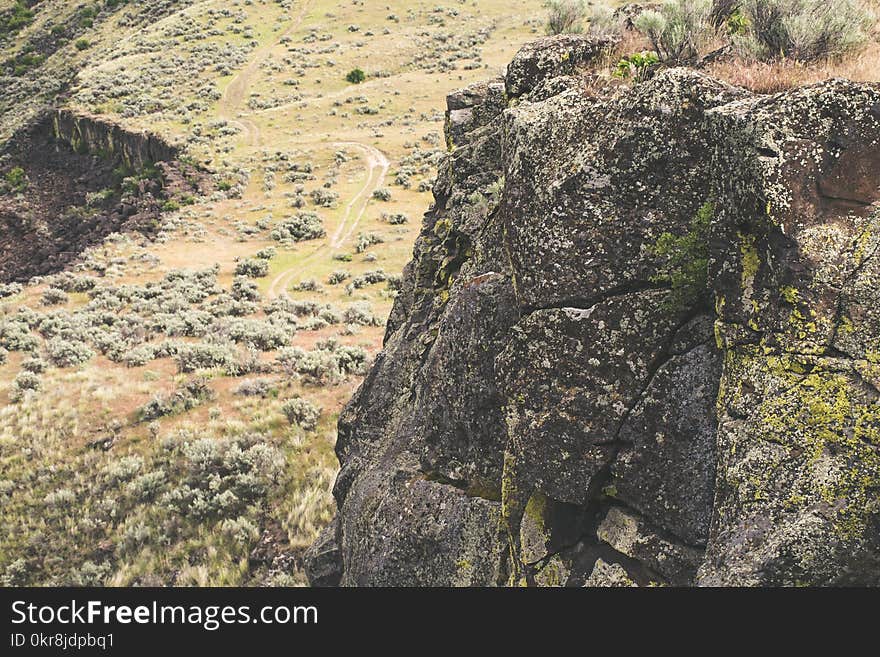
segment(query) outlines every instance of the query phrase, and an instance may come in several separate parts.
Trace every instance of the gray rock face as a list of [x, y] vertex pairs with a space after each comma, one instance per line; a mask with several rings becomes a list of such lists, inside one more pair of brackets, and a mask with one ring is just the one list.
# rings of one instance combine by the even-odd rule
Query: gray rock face
[[579, 70], [587, 67], [617, 43], [617, 37], [608, 36], [598, 37], [588, 37], [570, 34], [560, 34], [539, 39], [523, 47], [514, 58], [508, 68], [506, 79], [506, 90], [509, 97], [516, 97], [529, 93], [544, 81], [561, 76], [574, 74]]
[[555, 37], [540, 40], [517, 55], [504, 80], [477, 85], [448, 98], [447, 137], [451, 149], [437, 177], [434, 207], [427, 214], [388, 326], [384, 351], [340, 418], [338, 452], [342, 468], [335, 489], [339, 515], [305, 558], [312, 583], [326, 585], [697, 585], [880, 584], [880, 210], [880, 92], [869, 86], [836, 80], [774, 96], [754, 96], [693, 71], [672, 68], [635, 87], [586, 92], [581, 70], [609, 45], [606, 39]]

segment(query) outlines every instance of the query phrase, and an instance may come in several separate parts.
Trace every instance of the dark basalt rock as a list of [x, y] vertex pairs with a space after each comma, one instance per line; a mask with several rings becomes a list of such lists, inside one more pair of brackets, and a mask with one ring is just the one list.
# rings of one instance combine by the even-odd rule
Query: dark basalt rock
[[[166, 199], [185, 196], [193, 197], [207, 194], [212, 186], [206, 173], [179, 159], [178, 149], [154, 135], [129, 131], [106, 120], [65, 110], [57, 110], [44, 115], [0, 146], [0, 176], [14, 167], [22, 167], [27, 178], [27, 187], [20, 194], [0, 194], [0, 282], [20, 281], [61, 271], [87, 249], [114, 232], [136, 231], [147, 236], [156, 235]], [[119, 175], [120, 170], [132, 176], [149, 171], [123, 188]]]
[[562, 34], [540, 38], [527, 45], [518, 52], [509, 66], [505, 82], [507, 95], [512, 98], [518, 97], [528, 93], [545, 80], [575, 73], [587, 67], [602, 55], [608, 52], [620, 39], [615, 36], [592, 37], [572, 34]]
[[[498, 80], [450, 95], [447, 128], [450, 151], [438, 174], [434, 207], [427, 215], [387, 328], [385, 350], [340, 418], [338, 452], [342, 468], [335, 489], [338, 517], [305, 558], [315, 584], [372, 585], [705, 585], [880, 584], [880, 209], [879, 90], [839, 79], [773, 96], [755, 96], [694, 71], [672, 68], [633, 88], [587, 89], [582, 70], [610, 45], [606, 38], [547, 37], [523, 49], [508, 69], [505, 95]], [[682, 263], [709, 263], [704, 271], [669, 271]]]

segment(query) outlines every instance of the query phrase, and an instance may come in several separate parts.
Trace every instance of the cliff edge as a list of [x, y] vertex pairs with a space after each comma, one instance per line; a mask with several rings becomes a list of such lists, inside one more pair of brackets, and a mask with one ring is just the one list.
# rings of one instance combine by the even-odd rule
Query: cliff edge
[[455, 93], [448, 98], [447, 137], [450, 148], [386, 332], [384, 351], [340, 418], [337, 451], [342, 468], [336, 484], [337, 518], [308, 553], [307, 569], [315, 585], [815, 585], [880, 585], [880, 89], [837, 79], [772, 96], [751, 94], [690, 69], [669, 69], [636, 86], [595, 89], [584, 72], [611, 44], [598, 38], [565, 36], [543, 38], [520, 51], [505, 77]]

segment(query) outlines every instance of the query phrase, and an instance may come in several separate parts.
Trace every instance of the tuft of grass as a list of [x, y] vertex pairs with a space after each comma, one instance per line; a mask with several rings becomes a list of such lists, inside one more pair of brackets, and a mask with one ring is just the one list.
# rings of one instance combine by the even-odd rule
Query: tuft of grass
[[731, 84], [742, 87], [754, 92], [768, 94], [777, 93], [836, 77], [844, 78], [858, 82], [880, 82], [880, 44], [873, 43], [858, 55], [837, 60], [828, 60], [816, 62], [801, 62], [794, 60], [787, 60], [772, 62], [764, 62], [739, 58], [727, 61], [714, 62], [707, 67], [707, 72], [714, 76]]
[[546, 31], [548, 35], [569, 34], [578, 34], [584, 32], [584, 23], [588, 16], [587, 6], [583, 0], [552, 0], [549, 4], [549, 9], [546, 27]]

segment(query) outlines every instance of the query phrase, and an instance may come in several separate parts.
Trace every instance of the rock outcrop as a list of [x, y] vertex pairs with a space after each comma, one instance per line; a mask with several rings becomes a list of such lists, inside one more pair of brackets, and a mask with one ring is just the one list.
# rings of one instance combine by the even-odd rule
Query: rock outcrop
[[112, 232], [136, 231], [149, 236], [159, 228], [161, 214], [170, 206], [165, 202], [175, 199], [190, 199], [207, 193], [212, 188], [208, 175], [182, 160], [176, 147], [149, 133], [131, 132], [104, 119], [78, 114], [63, 109], [50, 112], [0, 146], [0, 176], [19, 166], [26, 177], [26, 188], [15, 194], [0, 194], [0, 282], [22, 281], [60, 271], [89, 247], [98, 243]]
[[126, 130], [119, 125], [102, 118], [78, 113], [65, 109], [58, 109], [51, 113], [52, 132], [55, 138], [70, 145], [76, 151], [82, 153], [100, 154], [108, 158], [112, 158], [132, 169], [139, 170], [159, 162], [172, 162], [177, 160], [180, 154], [178, 148], [154, 134]]
[[571, 36], [545, 38], [520, 52], [504, 79], [482, 84], [450, 96], [446, 135], [451, 146], [387, 328], [384, 351], [339, 420], [338, 516], [307, 557], [312, 583], [324, 585], [763, 585], [880, 584], [880, 135], [880, 89], [837, 79], [774, 96], [752, 95], [692, 70], [669, 69], [634, 87], [591, 89], [583, 73], [611, 42]]

